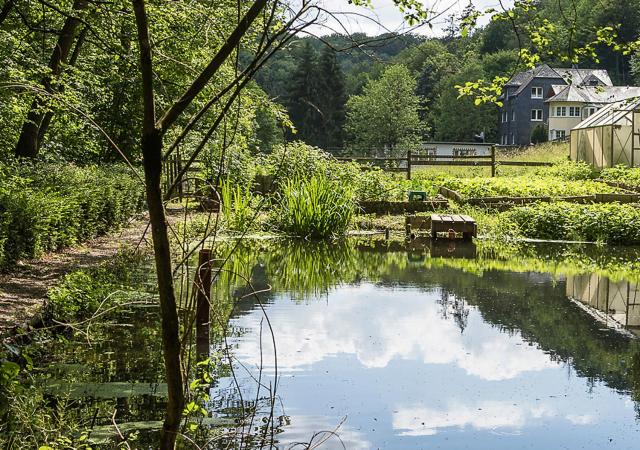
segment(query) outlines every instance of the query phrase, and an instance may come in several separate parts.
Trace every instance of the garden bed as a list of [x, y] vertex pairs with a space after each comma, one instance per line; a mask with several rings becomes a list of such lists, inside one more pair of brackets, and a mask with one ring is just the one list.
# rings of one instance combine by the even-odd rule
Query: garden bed
[[619, 193], [620, 189], [601, 182], [590, 180], [569, 180], [558, 177], [522, 177], [496, 178], [451, 178], [443, 180], [442, 186], [450, 190], [456, 191], [464, 199], [498, 197], [521, 198], [546, 197], [573, 197], [609, 193]]
[[640, 209], [632, 205], [618, 203], [581, 205], [560, 202], [548, 204], [538, 204], [512, 210], [503, 214], [504, 222], [514, 223], [522, 237], [550, 240], [597, 241], [613, 244], [632, 245], [640, 244]]
[[361, 213], [366, 214], [400, 214], [407, 213], [430, 212], [449, 207], [449, 201], [442, 197], [440, 198], [435, 198], [424, 201], [364, 201], [357, 203]]
[[[483, 187], [476, 189], [479, 184], [484, 184], [486, 180], [458, 180], [462, 183], [445, 183], [449, 186], [441, 186], [439, 191], [442, 196], [460, 203], [479, 206], [486, 206], [504, 208], [541, 202], [552, 202], [559, 201], [582, 204], [595, 203], [635, 203], [640, 202], [640, 193], [619, 192], [623, 189], [603, 183], [584, 180], [572, 183], [584, 184], [584, 190], [590, 193], [582, 194], [575, 194], [581, 189], [573, 185], [565, 195], [492, 195], [473, 197], [465, 196], [464, 193], [488, 192], [492, 193], [496, 191]], [[459, 184], [467, 188], [463, 193], [450, 187], [453, 184]], [[596, 188], [601, 188], [604, 192], [589, 192]], [[548, 191], [548, 188], [540, 188], [540, 192]], [[568, 182], [558, 182], [566, 186]], [[530, 192], [535, 191], [531, 188]]]

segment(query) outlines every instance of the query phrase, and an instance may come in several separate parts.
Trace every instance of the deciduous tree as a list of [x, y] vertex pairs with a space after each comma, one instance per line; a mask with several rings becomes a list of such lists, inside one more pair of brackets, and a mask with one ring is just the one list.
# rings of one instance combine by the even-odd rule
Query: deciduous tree
[[365, 87], [362, 95], [352, 96], [347, 103], [347, 123], [346, 127], [351, 139], [351, 145], [360, 152], [390, 155], [400, 154], [419, 144], [422, 138], [423, 126], [418, 115], [418, 109], [420, 105], [420, 99], [415, 93], [416, 83], [407, 68], [401, 65], [392, 65], [386, 69], [379, 80], [372, 80]]

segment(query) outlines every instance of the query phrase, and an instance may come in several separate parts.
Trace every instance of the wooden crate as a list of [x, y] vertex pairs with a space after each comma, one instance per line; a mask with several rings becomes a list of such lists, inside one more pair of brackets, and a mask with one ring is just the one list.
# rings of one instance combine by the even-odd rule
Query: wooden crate
[[477, 235], [477, 226], [475, 220], [469, 216], [463, 215], [433, 214], [429, 216], [407, 216], [405, 220], [406, 231], [408, 235], [418, 233], [421, 231], [428, 231], [432, 238], [437, 238], [437, 234], [440, 232], [448, 233], [452, 231], [457, 234], [461, 234], [465, 240], [469, 240]]

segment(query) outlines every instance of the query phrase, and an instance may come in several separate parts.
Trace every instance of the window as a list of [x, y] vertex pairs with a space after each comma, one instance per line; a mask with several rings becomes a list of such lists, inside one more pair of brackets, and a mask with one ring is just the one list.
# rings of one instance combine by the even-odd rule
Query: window
[[516, 112], [515, 109], [512, 113], [512, 121], [516, 121]]
[[564, 139], [566, 136], [566, 130], [553, 130], [552, 134], [552, 138], [555, 139]]
[[433, 156], [437, 155], [437, 148], [435, 147], [425, 147], [422, 152], [419, 153], [418, 156], [426, 160], [434, 160]]
[[555, 108], [555, 117], [566, 117], [567, 113], [567, 108], [564, 106], [560, 107], [560, 106]]
[[501, 139], [501, 143], [502, 145], [506, 145], [507, 139], [507, 135], [502, 135]]
[[504, 123], [508, 122], [508, 112], [506, 111], [505, 110], [502, 114], [502, 122]]
[[475, 149], [463, 148], [454, 148], [453, 151], [453, 156], [476, 156], [476, 151]]
[[516, 144], [516, 139], [515, 134], [512, 134], [511, 137], [511, 144], [514, 145]]
[[531, 98], [534, 99], [542, 99], [543, 97], [543, 88], [541, 87], [532, 87], [531, 92]]
[[586, 107], [585, 110], [584, 118], [587, 118], [594, 114], [597, 110], [597, 108], [595, 107]]
[[531, 112], [531, 120], [534, 121], [542, 121], [543, 119], [543, 111], [540, 109], [532, 109]]
[[569, 117], [580, 117], [580, 107], [576, 107], [569, 107]]

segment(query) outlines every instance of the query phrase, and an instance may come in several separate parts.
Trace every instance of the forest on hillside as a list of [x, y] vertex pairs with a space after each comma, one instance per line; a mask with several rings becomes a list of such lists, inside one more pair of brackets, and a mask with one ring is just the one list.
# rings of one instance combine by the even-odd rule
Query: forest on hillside
[[[498, 108], [493, 104], [475, 105], [472, 97], [460, 98], [455, 86], [480, 79], [491, 80], [498, 76], [508, 77], [521, 70], [526, 70], [519, 56], [522, 50], [534, 47], [531, 36], [517, 30], [526, 26], [527, 16], [518, 16], [518, 27], [508, 21], [493, 21], [468, 33], [463, 26], [475, 10], [471, 7], [462, 13], [449, 16], [441, 36], [433, 37], [412, 33], [405, 34], [389, 33], [373, 36], [357, 33], [349, 35], [308, 36], [295, 39], [257, 74], [257, 82], [275, 102], [285, 106], [299, 134], [286, 136], [290, 139], [301, 139], [310, 144], [329, 149], [372, 149], [393, 146], [397, 141], [405, 146], [420, 140], [471, 141], [483, 131], [488, 142], [497, 142]], [[554, 25], [567, 46], [583, 46], [588, 44], [594, 29], [611, 26], [615, 28], [620, 42], [633, 42], [640, 36], [640, 1], [615, 0], [596, 2], [581, 0], [573, 2], [559, 2], [555, 0], [542, 0], [537, 3], [537, 21]], [[634, 55], [624, 55], [600, 44], [596, 49], [597, 56], [581, 59], [578, 67], [606, 69], [615, 85], [640, 85], [640, 59]], [[564, 61], [556, 54], [541, 55], [539, 63], [546, 63], [553, 67], [570, 67], [573, 63]], [[397, 105], [393, 111], [378, 111], [370, 116], [373, 105]], [[385, 75], [387, 84], [394, 80], [394, 91], [383, 90]], [[388, 140], [389, 133], [400, 133], [399, 138]], [[570, 21], [578, 16], [579, 28]], [[369, 106], [362, 100], [363, 96], [371, 99]], [[402, 130], [395, 130], [399, 123], [405, 124]]]

